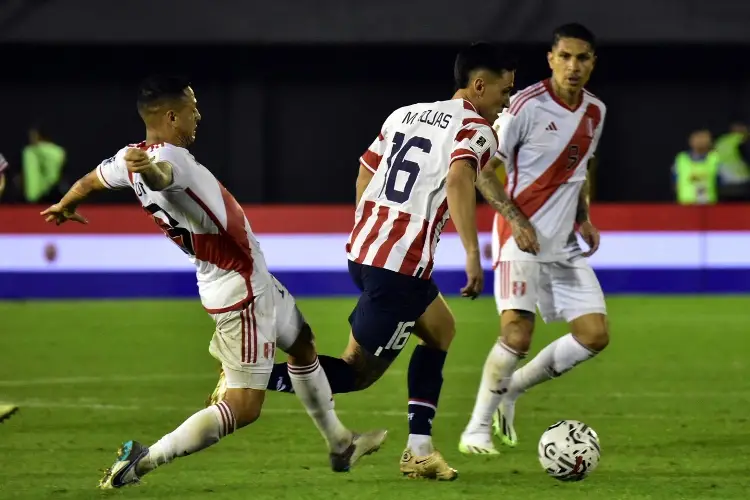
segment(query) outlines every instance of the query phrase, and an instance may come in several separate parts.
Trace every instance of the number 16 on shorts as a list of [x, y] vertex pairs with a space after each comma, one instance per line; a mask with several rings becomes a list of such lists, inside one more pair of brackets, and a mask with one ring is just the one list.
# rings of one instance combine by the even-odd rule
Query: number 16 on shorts
[[384, 350], [400, 351], [406, 344], [411, 336], [412, 330], [415, 324], [414, 320], [409, 322], [399, 322], [395, 331], [390, 338], [385, 347], [378, 347], [375, 353], [375, 356], [379, 356]]

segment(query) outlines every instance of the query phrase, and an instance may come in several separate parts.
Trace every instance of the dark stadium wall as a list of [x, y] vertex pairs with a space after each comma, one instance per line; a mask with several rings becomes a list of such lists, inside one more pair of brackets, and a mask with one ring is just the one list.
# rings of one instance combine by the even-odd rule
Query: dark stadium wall
[[[750, 3], [733, 0], [630, 0], [626, 2], [589, 0], [477, 0], [459, 11], [454, 0], [380, 0], [376, 2], [354, 2], [343, 0], [249, 2], [245, 0], [224, 0], [220, 2], [205, 0], [132, 0], [125, 2], [103, 2], [99, 0], [26, 0], [6, 3], [0, 9], [0, 41], [106, 44], [139, 43], [232, 43], [255, 44], [284, 43], [342, 44], [363, 43], [424, 43], [466, 42], [479, 37], [498, 42], [515, 41], [531, 44], [546, 41], [555, 26], [573, 20], [588, 24], [605, 43], [634, 42], [638, 43], [735, 42], [750, 43], [750, 34], [746, 21], [750, 16]], [[144, 23], [144, 18], [169, 21], [169, 29], [132, 29]]]
[[[152, 71], [178, 70], [193, 77], [203, 119], [193, 151], [198, 159], [214, 171], [241, 201], [251, 203], [351, 203], [358, 158], [376, 135], [384, 118], [396, 107], [413, 102], [444, 99], [452, 95], [451, 67], [456, 45], [279, 46], [275, 47], [205, 46], [57, 46], [0, 46], [0, 53], [9, 72], [0, 80], [0, 149], [13, 165], [19, 165], [28, 124], [37, 120], [45, 124], [53, 138], [69, 151], [66, 175], [72, 180], [127, 143], [142, 140], [143, 133], [133, 102], [137, 78]], [[598, 201], [666, 201], [670, 199], [670, 167], [675, 154], [686, 145], [687, 134], [697, 127], [709, 127], [717, 133], [723, 131], [731, 119], [749, 119], [750, 88], [743, 47], [607, 45], [600, 48], [598, 66], [589, 88], [608, 105], [597, 180]], [[516, 84], [520, 88], [548, 75], [544, 45], [518, 46], [521, 64]], [[97, 198], [102, 201], [131, 201], [131, 193], [120, 193]]]

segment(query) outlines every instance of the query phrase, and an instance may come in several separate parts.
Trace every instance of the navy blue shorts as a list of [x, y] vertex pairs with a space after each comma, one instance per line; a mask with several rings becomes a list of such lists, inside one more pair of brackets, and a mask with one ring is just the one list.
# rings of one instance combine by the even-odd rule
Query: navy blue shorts
[[350, 276], [362, 293], [349, 318], [354, 338], [368, 352], [376, 356], [390, 360], [395, 359], [408, 341], [416, 321], [439, 294], [438, 288], [432, 279], [427, 280], [401, 274], [390, 270], [364, 265], [348, 261]]

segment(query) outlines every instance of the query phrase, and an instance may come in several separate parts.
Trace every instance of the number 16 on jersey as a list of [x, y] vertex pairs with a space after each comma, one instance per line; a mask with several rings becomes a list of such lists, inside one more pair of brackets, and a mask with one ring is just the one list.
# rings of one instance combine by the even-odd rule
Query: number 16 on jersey
[[[405, 158], [409, 150], [416, 147], [426, 154], [429, 154], [432, 148], [432, 143], [429, 139], [422, 137], [414, 136], [405, 141], [405, 134], [398, 132], [394, 134], [392, 150], [387, 162], [388, 166], [385, 183], [380, 194], [382, 196], [384, 190], [386, 198], [390, 201], [398, 203], [404, 203], [409, 200], [413, 188], [420, 172], [419, 164], [413, 161], [407, 160]], [[403, 174], [407, 176], [402, 189], [398, 189], [396, 186], [399, 177], [403, 178]], [[400, 177], [399, 172], [403, 172]]]

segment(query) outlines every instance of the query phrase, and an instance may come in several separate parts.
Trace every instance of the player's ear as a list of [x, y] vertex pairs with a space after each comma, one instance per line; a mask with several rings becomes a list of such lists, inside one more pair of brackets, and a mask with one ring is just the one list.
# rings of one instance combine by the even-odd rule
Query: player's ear
[[484, 79], [480, 76], [475, 76], [472, 81], [472, 86], [474, 90], [477, 95], [482, 95], [484, 91], [485, 83]]
[[554, 55], [552, 51], [548, 51], [547, 56], [548, 64], [550, 69], [553, 69], [553, 61]]
[[485, 87], [487, 86], [486, 75], [481, 73], [474, 75], [472, 82], [472, 86], [477, 95], [483, 95]]

